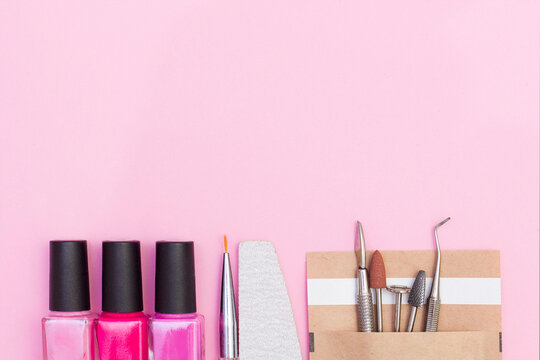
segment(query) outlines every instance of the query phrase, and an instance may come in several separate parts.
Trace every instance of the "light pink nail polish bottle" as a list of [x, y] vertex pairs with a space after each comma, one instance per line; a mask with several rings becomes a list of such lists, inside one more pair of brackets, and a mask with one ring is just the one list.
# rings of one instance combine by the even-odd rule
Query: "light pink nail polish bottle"
[[43, 347], [45, 360], [94, 360], [94, 333], [96, 316], [90, 312], [89, 284], [87, 250], [87, 241], [50, 241], [50, 255], [49, 304], [50, 314], [42, 319]]
[[107, 241], [103, 243], [102, 300], [102, 312], [97, 322], [97, 336], [100, 358], [102, 360], [147, 360], [149, 355], [148, 344], [148, 326], [147, 317], [143, 312], [142, 282], [141, 269], [140, 244], [138, 241]]
[[197, 313], [196, 304], [194, 259], [194, 249], [193, 242], [166, 242], [158, 241], [156, 245], [156, 286], [155, 309], [156, 313], [150, 320], [151, 344], [154, 360], [204, 360], [205, 356], [204, 317]]

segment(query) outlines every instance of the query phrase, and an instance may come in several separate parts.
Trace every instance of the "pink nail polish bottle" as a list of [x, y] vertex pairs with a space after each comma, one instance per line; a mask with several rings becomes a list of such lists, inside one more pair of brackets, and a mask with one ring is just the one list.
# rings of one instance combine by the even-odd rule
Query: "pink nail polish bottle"
[[196, 297], [194, 259], [194, 247], [193, 242], [170, 242], [158, 241], [156, 245], [156, 262], [155, 315], [150, 319], [151, 347], [155, 360], [203, 360], [205, 356], [204, 341], [204, 317], [196, 312]]
[[104, 241], [103, 245], [102, 298], [102, 313], [97, 320], [97, 336], [100, 358], [102, 360], [148, 360], [148, 346], [147, 317], [143, 312], [142, 283], [141, 268], [140, 245], [139, 241]]
[[87, 252], [87, 241], [50, 241], [49, 305], [50, 315], [42, 319], [43, 347], [45, 360], [72, 360], [76, 359], [87, 360], [94, 360], [94, 332], [95, 316], [90, 311], [89, 284]]

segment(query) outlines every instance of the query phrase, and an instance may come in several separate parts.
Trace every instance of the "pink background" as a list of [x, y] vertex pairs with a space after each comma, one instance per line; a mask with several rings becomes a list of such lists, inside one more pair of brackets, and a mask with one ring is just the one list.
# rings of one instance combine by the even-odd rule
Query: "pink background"
[[100, 308], [100, 241], [106, 239], [138, 239], [143, 242], [145, 307], [149, 313], [153, 308], [153, 243], [160, 238], [196, 241], [199, 310], [207, 317], [207, 358], [217, 355], [217, 318], [222, 234], [228, 234], [236, 258], [238, 242], [245, 240], [272, 240], [278, 251], [294, 308], [303, 354], [307, 358], [307, 325], [305, 286], [305, 251], [352, 249], [356, 218], [364, 222], [368, 249], [433, 249], [432, 226], [447, 216], [453, 217], [440, 238], [443, 249], [502, 249], [504, 354], [506, 359], [538, 359], [539, 53], [538, 1], [495, 0], [423, 1], [236, 1], [102, 2], [1, 0], [0, 6], [0, 308], [2, 312], [0, 349], [12, 359], [38, 359], [41, 355], [40, 317], [48, 311], [48, 240], [81, 238], [90, 240], [93, 307]]

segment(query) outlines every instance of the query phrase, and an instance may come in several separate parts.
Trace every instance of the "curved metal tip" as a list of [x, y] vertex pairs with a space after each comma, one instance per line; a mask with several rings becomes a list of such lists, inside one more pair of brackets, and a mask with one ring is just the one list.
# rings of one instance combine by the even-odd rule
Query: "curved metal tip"
[[441, 255], [437, 230], [439, 227], [443, 225], [452, 218], [448, 217], [434, 227], [434, 233], [437, 251], [437, 257], [435, 271], [433, 278], [433, 283], [431, 291], [431, 298], [439, 298], [439, 289], [440, 273]]
[[448, 217], [442, 221], [435, 226], [435, 230], [436, 229], [441, 226], [443, 225], [451, 219], [451, 217]]
[[356, 237], [355, 244], [355, 251], [359, 268], [367, 268], [366, 259], [366, 255], [365, 242], [363, 230], [362, 225], [360, 221], [357, 221], [358, 232], [358, 236]]
[[448, 217], [442, 221], [435, 226], [434, 229], [434, 233], [436, 242], [437, 250], [440, 251], [439, 247], [439, 243], [437, 231], [438, 228], [443, 225], [451, 219], [452, 218]]

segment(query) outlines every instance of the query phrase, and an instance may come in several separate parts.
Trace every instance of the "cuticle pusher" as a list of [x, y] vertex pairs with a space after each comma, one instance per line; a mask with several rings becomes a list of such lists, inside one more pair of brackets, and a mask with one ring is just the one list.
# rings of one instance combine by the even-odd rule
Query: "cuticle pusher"
[[436, 266], [432, 284], [430, 296], [428, 302], [427, 314], [426, 327], [425, 332], [436, 332], [438, 327], [439, 314], [440, 304], [440, 275], [441, 255], [437, 231], [438, 228], [443, 225], [450, 220], [450, 216], [434, 227], [434, 233], [437, 251], [437, 255]]

